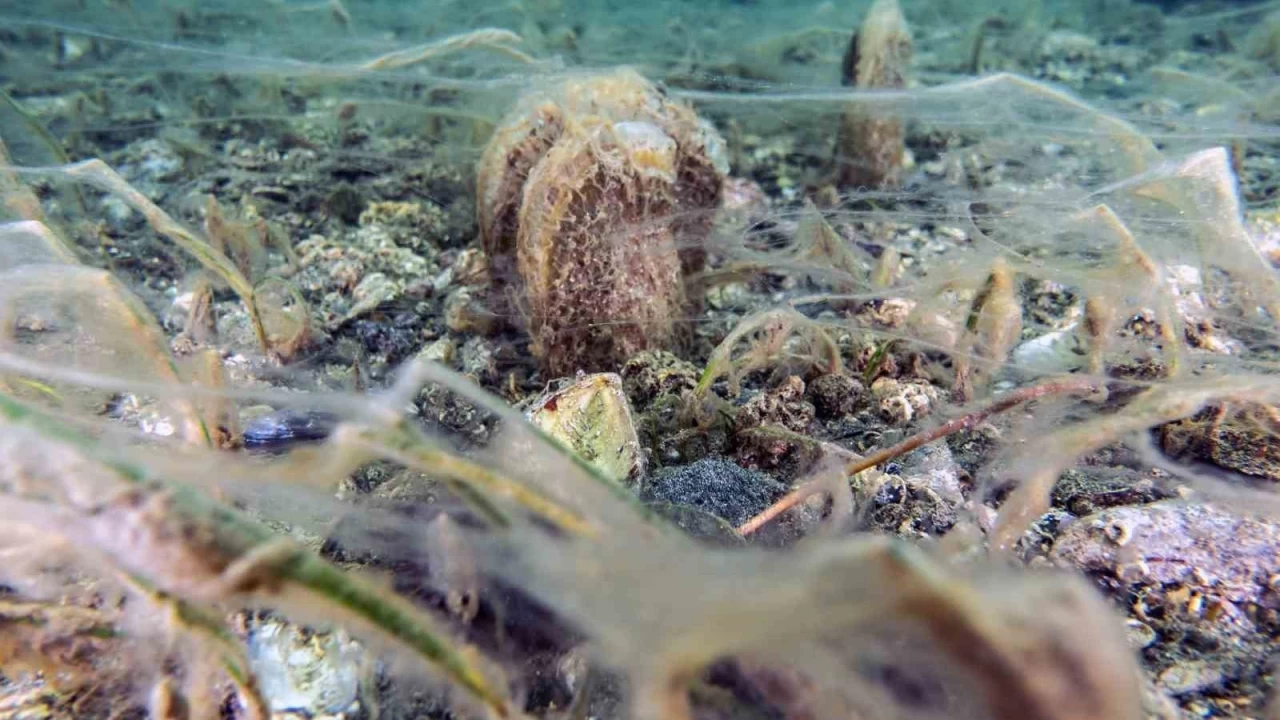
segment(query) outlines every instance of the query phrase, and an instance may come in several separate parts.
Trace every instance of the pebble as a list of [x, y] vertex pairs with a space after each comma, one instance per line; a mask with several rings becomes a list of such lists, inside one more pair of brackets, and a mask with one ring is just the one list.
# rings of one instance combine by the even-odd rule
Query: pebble
[[1219, 683], [1224, 679], [1222, 671], [1216, 667], [1200, 661], [1189, 661], [1180, 663], [1170, 667], [1159, 674], [1157, 681], [1159, 686], [1174, 696], [1184, 695], [1205, 690]]
[[298, 443], [321, 440], [327, 437], [339, 420], [329, 413], [286, 409], [254, 416], [243, 424], [243, 437], [245, 449], [254, 450], [281, 450]]
[[1151, 646], [1157, 639], [1157, 634], [1155, 630], [1145, 623], [1136, 619], [1130, 618], [1126, 620], [1125, 632], [1127, 641], [1132, 649], [1142, 649]]
[[176, 179], [182, 172], [184, 165], [182, 158], [173, 150], [169, 144], [160, 140], [153, 139], [144, 141], [136, 147], [141, 154], [140, 160], [133, 167], [133, 172], [128, 178], [134, 182], [149, 180], [156, 182], [166, 182]]
[[418, 354], [417, 358], [438, 363], [450, 367], [454, 367], [457, 356], [457, 343], [450, 337], [446, 336], [438, 339], [424, 347]]
[[641, 495], [646, 502], [659, 502], [688, 507], [712, 514], [736, 526], [741, 524], [767, 507], [786, 491], [786, 487], [764, 473], [745, 469], [734, 463], [722, 459], [706, 458], [689, 465], [666, 468], [645, 482]]

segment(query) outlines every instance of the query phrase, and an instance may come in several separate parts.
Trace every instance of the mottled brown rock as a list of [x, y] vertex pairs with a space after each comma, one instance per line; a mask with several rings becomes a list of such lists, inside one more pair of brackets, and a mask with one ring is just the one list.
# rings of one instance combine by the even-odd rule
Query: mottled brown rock
[[643, 352], [627, 360], [620, 372], [627, 395], [637, 406], [644, 407], [660, 396], [680, 395], [695, 388], [699, 374], [699, 367], [667, 351], [657, 350]]
[[805, 399], [805, 384], [799, 376], [790, 376], [777, 387], [753, 397], [738, 411], [736, 423], [739, 430], [768, 425], [777, 425], [797, 433], [805, 433], [815, 418], [815, 407]]
[[1166, 453], [1178, 458], [1208, 462], [1253, 477], [1280, 482], [1280, 410], [1273, 406], [1247, 404], [1230, 407], [1212, 407], [1194, 417], [1164, 426], [1161, 432], [1162, 446]]
[[736, 446], [735, 457], [742, 466], [754, 469], [766, 469], [784, 478], [792, 478], [821, 458], [824, 450], [822, 444], [807, 436], [815, 417], [815, 408], [805, 397], [805, 384], [799, 376], [790, 376], [777, 387], [756, 395], [737, 411], [734, 423]]
[[853, 412], [866, 394], [866, 389], [860, 381], [846, 374], [832, 373], [815, 378], [808, 386], [806, 396], [814, 406], [819, 416], [825, 419], [836, 419]]

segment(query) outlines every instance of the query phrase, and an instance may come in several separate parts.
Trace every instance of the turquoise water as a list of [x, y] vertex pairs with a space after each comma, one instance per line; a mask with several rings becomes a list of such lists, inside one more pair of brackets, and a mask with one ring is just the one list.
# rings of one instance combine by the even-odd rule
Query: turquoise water
[[[1280, 292], [1280, 3], [1201, 0], [901, 0], [903, 19], [861, 30], [873, 2], [756, 0], [12, 0], [0, 3], [0, 318], [0, 542], [0, 605], [34, 603], [36, 635], [0, 635], [0, 708], [43, 702], [55, 717], [182, 717], [176, 696], [193, 700], [191, 718], [252, 717], [255, 696], [287, 717], [400, 718], [518, 715], [546, 718], [976, 718], [1052, 720], [1275, 716], [1278, 440], [1276, 362]], [[286, 535], [331, 565], [309, 565], [267, 539]], [[13, 644], [67, 671], [33, 673]], [[105, 624], [53, 623], [69, 605]], [[560, 444], [526, 430], [524, 411]], [[279, 591], [315, 590], [329, 605]], [[276, 613], [243, 612], [253, 598]]]

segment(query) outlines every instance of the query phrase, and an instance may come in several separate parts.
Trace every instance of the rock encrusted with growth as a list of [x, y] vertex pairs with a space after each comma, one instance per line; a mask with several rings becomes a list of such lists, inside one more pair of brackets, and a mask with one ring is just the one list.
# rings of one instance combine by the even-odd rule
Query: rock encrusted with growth
[[1171, 500], [1140, 506], [1124, 506], [1109, 508], [1066, 525], [1051, 551], [1053, 559], [1091, 573], [1101, 573], [1124, 581], [1151, 584], [1191, 583], [1199, 591], [1237, 604], [1248, 603], [1280, 607], [1275, 587], [1280, 569], [1280, 524], [1226, 511], [1215, 506]]

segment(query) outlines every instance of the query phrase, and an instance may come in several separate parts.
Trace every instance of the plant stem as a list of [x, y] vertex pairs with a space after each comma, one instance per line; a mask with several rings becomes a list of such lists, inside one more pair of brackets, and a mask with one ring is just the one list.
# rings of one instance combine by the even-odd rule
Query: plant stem
[[[971, 429], [992, 416], [1039, 398], [1061, 394], [1094, 392], [1099, 384], [1091, 378], [1065, 378], [1016, 390], [998, 398], [985, 407], [914, 435], [890, 447], [879, 451], [867, 457], [847, 464], [844, 471], [850, 477], [912, 451], [924, 445], [963, 430]], [[737, 528], [738, 535], [748, 536], [803, 500], [821, 491], [825, 484], [825, 479], [804, 483]]]

